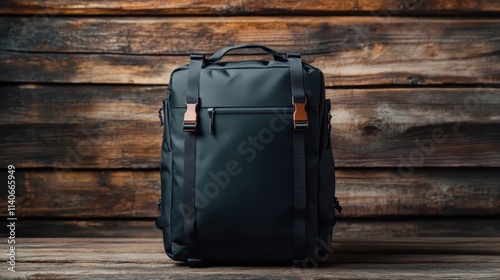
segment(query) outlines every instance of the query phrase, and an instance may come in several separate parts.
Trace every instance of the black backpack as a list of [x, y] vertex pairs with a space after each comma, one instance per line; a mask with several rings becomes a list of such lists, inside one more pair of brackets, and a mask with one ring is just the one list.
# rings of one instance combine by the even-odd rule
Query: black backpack
[[[324, 76], [320, 70], [302, 62], [299, 53], [289, 53], [284, 57], [271, 49], [259, 45], [245, 44], [222, 49], [206, 60], [203, 54], [191, 54], [189, 65], [182, 66], [173, 71], [159, 116], [164, 128], [161, 159], [161, 199], [158, 204], [161, 214], [155, 225], [162, 230], [165, 250], [170, 258], [188, 263], [190, 267], [213, 263], [286, 263], [301, 267], [315, 266], [329, 255], [336, 210], [341, 210], [335, 197], [334, 163], [330, 138], [330, 100], [325, 100]], [[228, 51], [242, 48], [260, 48], [273, 56], [274, 61], [257, 61], [219, 62]]]

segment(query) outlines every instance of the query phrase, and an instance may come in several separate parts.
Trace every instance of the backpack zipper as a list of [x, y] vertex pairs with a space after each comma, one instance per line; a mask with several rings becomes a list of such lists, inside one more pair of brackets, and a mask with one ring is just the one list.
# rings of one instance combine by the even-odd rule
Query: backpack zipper
[[210, 120], [209, 123], [209, 134], [212, 135], [214, 134], [215, 124], [215, 118], [216, 114], [292, 114], [294, 110], [292, 106], [288, 107], [283, 106], [281, 107], [237, 107], [215, 108], [208, 108], [207, 111]]
[[212, 135], [213, 133], [214, 126], [215, 120], [215, 109], [213, 108], [209, 108], [207, 109], [210, 121], [209, 126], [209, 135]]

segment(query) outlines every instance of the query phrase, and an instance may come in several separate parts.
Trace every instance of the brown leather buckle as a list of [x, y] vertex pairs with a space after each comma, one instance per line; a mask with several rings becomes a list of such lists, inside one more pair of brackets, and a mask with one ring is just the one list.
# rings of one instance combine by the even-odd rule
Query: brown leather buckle
[[198, 102], [194, 103], [187, 103], [186, 101], [186, 111], [184, 116], [183, 127], [183, 131], [188, 132], [195, 132], [197, 127], [197, 110]]
[[294, 129], [297, 130], [307, 130], [308, 128], [308, 117], [305, 108], [307, 104], [307, 97], [304, 102], [305, 103], [296, 103], [294, 98], [292, 98], [292, 102], [294, 106], [294, 115], [293, 113]]

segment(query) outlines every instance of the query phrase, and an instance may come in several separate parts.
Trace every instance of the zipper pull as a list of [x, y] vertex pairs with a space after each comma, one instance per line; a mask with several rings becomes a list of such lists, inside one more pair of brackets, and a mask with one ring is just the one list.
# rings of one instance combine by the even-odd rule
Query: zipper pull
[[157, 211], [161, 211], [162, 199], [160, 198], [157, 203]]
[[164, 123], [162, 114], [163, 108], [160, 108], [158, 112], [158, 116], [160, 120], [160, 127], [163, 126]]
[[328, 131], [330, 136], [331, 134], [331, 129], [332, 127], [331, 122], [332, 118], [331, 111], [331, 101], [330, 99], [326, 99], [327, 107], [327, 113], [328, 127]]
[[334, 208], [340, 213], [342, 213], [342, 207], [339, 202], [337, 198], [338, 197], [335, 197], [334, 204]]
[[212, 135], [213, 135], [214, 131], [215, 113], [215, 109], [213, 108], [208, 108], [207, 111], [210, 119], [209, 130], [209, 134]]
[[332, 118], [331, 111], [328, 111], [328, 131], [330, 136], [331, 134], [331, 129], [332, 127], [331, 122]]

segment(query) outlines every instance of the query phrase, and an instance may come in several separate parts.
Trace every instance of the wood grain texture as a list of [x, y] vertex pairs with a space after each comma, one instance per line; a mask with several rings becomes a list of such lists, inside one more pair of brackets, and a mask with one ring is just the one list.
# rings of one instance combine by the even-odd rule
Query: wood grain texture
[[413, 168], [419, 166], [499, 166], [500, 154], [500, 88], [479, 86], [471, 89], [395, 89], [331, 90], [327, 92], [327, 97], [332, 99], [332, 137], [337, 166], [398, 166], [405, 175], [411, 175]]
[[[454, 169], [444, 169], [418, 170], [410, 177], [401, 177], [397, 170], [371, 169], [338, 169], [336, 173], [337, 188], [335, 192], [343, 207], [343, 217], [420, 216], [475, 216], [494, 217], [500, 215], [500, 174], [498, 170], [486, 169], [461, 169], [459, 173]], [[23, 217], [57, 217], [80, 218], [155, 217], [159, 215], [156, 209], [156, 202], [160, 196], [160, 185], [159, 170], [104, 170], [100, 171], [26, 170], [18, 170], [16, 174], [17, 214]], [[0, 197], [6, 200], [7, 192]]]
[[[433, 219], [417, 219], [409, 217], [398, 219], [386, 219], [382, 218], [372, 219], [353, 219], [340, 217], [334, 229], [334, 239], [354, 237], [361, 238], [402, 237], [500, 237], [500, 221], [496, 218], [483, 219], [471, 218], [449, 218], [444, 217]], [[107, 237], [120, 238], [124, 237], [145, 238], [161, 238], [162, 232], [155, 228], [153, 218], [149, 220], [133, 220], [133, 218], [117, 220], [101, 220], [97, 219], [89, 220], [60, 220], [42, 219], [32, 220], [23, 218], [17, 225], [18, 231], [18, 237], [48, 237], [52, 238], [59, 237], [88, 237], [92, 238], [101, 237]]]
[[500, 214], [498, 206], [500, 202], [500, 174], [497, 169], [441, 169], [416, 170], [412, 176], [404, 177], [397, 171], [373, 169], [349, 170], [342, 169], [335, 172], [337, 185], [336, 195], [342, 203], [344, 215], [348, 217], [353, 216], [370, 216], [393, 215], [397, 216], [404, 215], [482, 215], [487, 216]]
[[[52, 170], [48, 171], [27, 171], [19, 169], [15, 172], [16, 180], [16, 215], [23, 217], [76, 217], [80, 218], [87, 217], [150, 217], [157, 216], [157, 202], [160, 196], [160, 170], [150, 171], [119, 170], [85, 171]], [[7, 196], [2, 193], [1, 198], [7, 200]]]
[[[475, 88], [463, 89], [435, 88], [431, 89], [365, 89], [361, 90], [329, 89], [326, 96], [333, 101], [332, 137], [337, 167], [399, 167], [404, 175], [411, 175], [413, 168], [435, 166], [477, 166], [500, 167], [500, 89], [493, 87], [479, 86]], [[162, 129], [159, 125], [157, 112], [166, 93], [166, 86], [153, 86], [83, 85], [76, 87], [69, 85], [28, 85], [0, 86], [3, 100], [0, 104], [0, 163], [4, 165], [14, 163], [19, 167], [100, 168], [158, 168]], [[441, 137], [433, 137], [433, 133], [441, 132]]]
[[159, 125], [159, 121], [152, 122], [108, 120], [108, 121], [74, 123], [21, 125], [2, 125], [0, 135], [2, 158], [0, 162], [8, 162], [18, 167], [82, 168], [154, 168], [159, 167], [162, 131]]
[[[0, 104], [0, 124], [5, 125], [46, 124], [79, 124], [116, 121], [155, 122], [159, 132], [160, 130], [157, 111], [162, 105], [162, 101], [167, 93], [167, 86], [139, 86], [117, 85], [108, 86], [98, 85], [56, 85], [24, 84], [22, 85], [0, 85], [0, 94], [3, 100]], [[161, 133], [152, 137], [161, 137]]]
[[0, 3], [0, 13], [7, 14], [38, 14], [75, 15], [129, 15], [133, 14], [166, 15], [188, 14], [219, 15], [254, 14], [322, 14], [344, 12], [352, 13], [363, 12], [372, 12], [377, 15], [388, 13], [392, 15], [409, 14], [463, 14], [479, 12], [500, 12], [500, 4], [494, 0], [473, 0], [469, 1], [451, 0], [422, 1], [398, 0], [358, 0], [336, 1], [332, 0], [298, 1], [279, 0], [275, 1], [253, 0], [228, 1], [222, 0], [203, 0], [199, 1], [189, 0], [166, 1], [156, 0], [131, 1], [109, 0], [104, 2], [96, 0], [87, 1], [77, 0], [38, 0], [34, 1], [26, 0], [5, 0]]
[[[21, 236], [152, 237], [158, 239], [97, 241], [58, 239], [51, 243], [37, 239], [19, 245], [19, 273], [14, 278], [149, 278], [190, 279], [202, 276], [216, 279], [291, 278], [419, 278], [432, 279], [455, 278], [500, 278], [498, 239], [439, 239], [373, 240], [374, 236], [396, 237], [401, 236], [499, 236], [500, 162], [500, 2], [493, 0], [349, 0], [345, 1], [181, 0], [177, 1], [137, 0], [84, 1], [80, 0], [2, 0], [0, 4], [0, 84], [0, 165], [13, 164], [18, 168], [17, 202]], [[156, 112], [165, 93], [170, 74], [177, 66], [188, 63], [189, 52], [212, 53], [225, 46], [246, 42], [264, 44], [280, 51], [302, 51], [304, 61], [324, 70], [327, 86], [342, 89], [328, 89], [327, 94], [333, 101], [332, 137], [337, 166], [337, 193], [344, 207], [344, 215], [336, 229], [337, 238], [359, 236], [371, 241], [351, 241], [336, 245], [335, 265], [321, 270], [303, 271], [269, 268], [215, 268], [201, 272], [191, 271], [166, 260], [158, 233], [150, 220], [157, 215], [155, 203], [159, 196], [159, 165], [161, 133]], [[227, 60], [270, 59], [248, 51], [229, 56]], [[11, 277], [1, 273], [0, 279]]]
[[206, 279], [326, 279], [334, 277], [338, 279], [357, 279], [366, 277], [372, 279], [402, 278], [423, 279], [437, 279], [450, 278], [459, 279], [498, 278], [500, 274], [498, 255], [500, 251], [498, 238], [401, 238], [379, 239], [339, 239], [332, 244], [333, 253], [326, 265], [316, 269], [293, 269], [289, 267], [209, 267], [199, 270], [195, 270], [168, 259], [163, 250], [162, 240], [158, 238], [130, 239], [122, 238], [102, 239], [69, 238], [41, 239], [19, 239], [18, 255], [23, 257], [15, 277], [60, 279], [75, 278], [102, 278], [181, 279], [193, 279], [202, 277]]
[[52, 86], [24, 85], [22, 86], [3, 86], [1, 92], [5, 99], [0, 105], [1, 128], [0, 133], [0, 151], [2, 155], [0, 162], [13, 164], [17, 167], [84, 168], [88, 167], [109, 168], [144, 168], [159, 167], [162, 134], [163, 128], [159, 126], [158, 112], [162, 99], [166, 94], [166, 87], [138, 87], [116, 86], [111, 87], [93, 86]]
[[194, 19], [182, 17], [170, 18], [75, 18], [71, 17], [55, 18], [34, 22], [18, 17], [1, 17], [0, 25], [0, 81], [78, 83], [166, 84], [170, 73], [178, 66], [188, 62], [187, 54], [194, 51], [212, 53], [225, 46], [245, 42], [261, 43], [282, 51], [301, 51], [304, 55], [304, 60], [323, 70], [328, 86], [346, 86], [399, 84], [404, 85], [488, 83], [498, 83], [500, 79], [498, 68], [500, 62], [498, 34], [500, 19], [479, 19], [397, 18], [382, 19], [371, 17], [287, 17], [276, 18], [256, 17], [239, 17], [223, 18], [203, 17]]
[[[359, 61], [372, 58], [389, 59], [396, 54], [401, 58], [405, 56], [422, 59], [463, 59], [473, 55], [486, 55], [499, 49], [500, 43], [497, 37], [500, 19], [461, 19], [423, 18], [331, 17], [253, 17], [227, 17], [222, 18], [206, 17], [193, 18], [185, 17], [168, 17], [164, 18], [140, 17], [136, 18], [116, 17], [54, 17], [41, 20], [30, 20], [23, 17], [0, 17], [0, 49], [30, 52], [46, 52], [139, 54], [186, 55], [192, 52], [212, 53], [225, 46], [249, 41], [275, 48], [278, 52], [299, 51], [303, 54], [317, 54], [328, 55], [336, 59], [348, 56]], [[256, 49], [246, 52], [255, 53]], [[379, 57], [385, 53], [387, 57]]]

